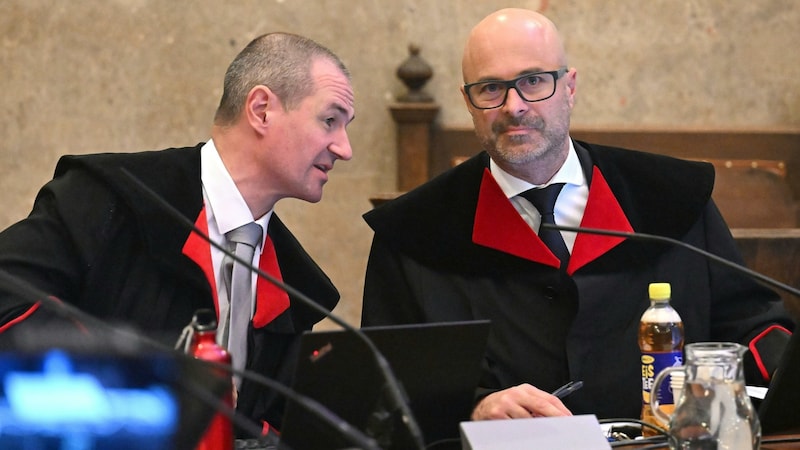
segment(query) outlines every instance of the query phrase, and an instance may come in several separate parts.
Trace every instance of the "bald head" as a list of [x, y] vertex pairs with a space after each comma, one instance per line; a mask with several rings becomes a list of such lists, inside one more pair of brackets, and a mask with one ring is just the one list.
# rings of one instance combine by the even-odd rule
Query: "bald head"
[[507, 8], [495, 12], [487, 16], [473, 28], [467, 40], [462, 61], [462, 73], [466, 84], [480, 79], [498, 77], [497, 73], [492, 73], [496, 65], [505, 64], [517, 58], [535, 62], [550, 70], [554, 67], [566, 66], [566, 58], [563, 43], [553, 22], [540, 13], [525, 9]]
[[[545, 183], [557, 172], [567, 158], [570, 146], [569, 134], [570, 116], [574, 103], [576, 88], [576, 70], [567, 68], [564, 45], [554, 24], [542, 14], [530, 10], [510, 8], [496, 11], [485, 18], [473, 28], [467, 40], [462, 61], [464, 84], [460, 89], [481, 144], [498, 166], [513, 176], [537, 185]], [[475, 105], [473, 95], [494, 96], [487, 104]], [[523, 96], [526, 90], [537, 99], [528, 100]], [[532, 86], [539, 90], [531, 93]], [[553, 88], [546, 92], [540, 90]]]

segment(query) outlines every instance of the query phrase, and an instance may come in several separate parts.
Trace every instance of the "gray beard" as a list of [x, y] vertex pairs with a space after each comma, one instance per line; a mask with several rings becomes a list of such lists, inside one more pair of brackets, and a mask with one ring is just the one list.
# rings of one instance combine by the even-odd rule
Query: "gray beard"
[[[530, 163], [540, 160], [547, 155], [552, 155], [560, 152], [561, 147], [568, 136], [568, 128], [563, 131], [559, 129], [555, 130], [544, 129], [540, 139], [531, 139], [530, 136], [522, 135], [506, 137], [503, 145], [498, 145], [497, 134], [489, 136], [485, 136], [481, 138], [482, 147], [492, 156], [514, 165]], [[541, 120], [538, 120], [536, 129], [542, 131]]]

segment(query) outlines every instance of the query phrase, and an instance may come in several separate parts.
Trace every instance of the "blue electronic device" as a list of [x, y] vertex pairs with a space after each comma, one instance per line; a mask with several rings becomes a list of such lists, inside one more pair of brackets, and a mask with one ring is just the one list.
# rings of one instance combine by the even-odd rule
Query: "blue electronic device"
[[174, 388], [177, 372], [175, 359], [167, 355], [118, 355], [68, 352], [58, 349], [37, 353], [0, 353], [0, 449], [54, 449], [85, 450], [106, 448], [123, 449], [175, 449], [173, 440], [179, 425], [180, 412], [179, 401]]

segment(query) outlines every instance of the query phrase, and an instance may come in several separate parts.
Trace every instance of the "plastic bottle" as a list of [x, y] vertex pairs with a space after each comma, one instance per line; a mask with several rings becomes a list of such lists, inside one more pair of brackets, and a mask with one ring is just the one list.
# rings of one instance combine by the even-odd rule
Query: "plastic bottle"
[[[642, 398], [643, 403], [641, 420], [665, 429], [666, 424], [661, 423], [653, 414], [650, 408], [650, 395], [659, 395], [661, 410], [670, 415], [674, 408], [674, 401], [668, 383], [663, 383], [659, 392], [652, 392], [654, 378], [659, 372], [667, 367], [682, 365], [683, 359], [684, 329], [682, 321], [678, 313], [670, 306], [671, 292], [671, 287], [669, 283], [650, 283], [649, 288], [650, 306], [643, 314], [640, 321], [638, 339], [641, 353]], [[654, 430], [643, 426], [643, 435], [650, 436], [656, 434]]]
[[[231, 365], [231, 356], [227, 351], [216, 343], [217, 320], [214, 311], [209, 309], [202, 309], [196, 311], [192, 320], [193, 335], [189, 352], [194, 357], [200, 359], [228, 365]], [[232, 450], [234, 446], [233, 426], [229, 418], [218, 412], [213, 418], [195, 450]], [[223, 402], [229, 407], [233, 406], [232, 383], [223, 398]], [[230, 373], [220, 370], [221, 376], [230, 378]]]

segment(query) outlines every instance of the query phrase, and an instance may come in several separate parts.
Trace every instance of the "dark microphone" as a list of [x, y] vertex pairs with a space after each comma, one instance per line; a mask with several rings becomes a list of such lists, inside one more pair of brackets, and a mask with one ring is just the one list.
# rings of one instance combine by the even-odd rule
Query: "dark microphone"
[[543, 223], [540, 226], [545, 229], [610, 236], [629, 238], [635, 240], [663, 243], [684, 248], [701, 255], [710, 260], [739, 272], [773, 287], [777, 288], [794, 295], [800, 297], [800, 290], [741, 265], [689, 244], [672, 238], [651, 234], [635, 232], [630, 232], [602, 229], [566, 226]]
[[344, 329], [356, 335], [367, 347], [373, 356], [378, 367], [384, 378], [392, 407], [399, 411], [401, 420], [406, 427], [417, 448], [421, 450], [425, 448], [421, 430], [407, 402], [403, 391], [387, 360], [368, 336], [310, 298], [295, 288], [272, 276], [253, 265], [251, 261], [246, 261], [238, 257], [224, 246], [214, 241], [205, 233], [196, 227], [194, 223], [183, 215], [135, 176], [126, 169], [120, 168], [124, 175], [142, 192], [178, 222], [235, 261], [246, 266], [254, 273], [303, 302], [307, 306], [320, 313]]
[[[123, 343], [129, 352], [142, 346], [166, 353], [175, 355], [185, 363], [218, 368], [253, 381], [267, 387], [296, 402], [302, 407], [342, 433], [350, 442], [361, 448], [369, 450], [381, 450], [375, 440], [365, 435], [359, 430], [349, 424], [317, 401], [298, 393], [276, 381], [254, 372], [236, 369], [229, 365], [205, 360], [200, 360], [181, 352], [175, 352], [174, 349], [127, 328], [113, 327], [89, 314], [40, 290], [24, 280], [0, 269], [0, 281], [14, 288], [14, 293], [34, 304], [39, 304], [67, 319], [76, 321], [79, 328], [85, 329], [84, 325], [94, 329], [111, 333], [107, 340]], [[207, 386], [179, 377], [178, 382], [196, 398], [206, 405], [228, 417], [235, 424], [254, 437], [261, 437], [261, 427], [218, 400], [209, 392]], [[190, 440], [195, 437], [187, 436]]]

